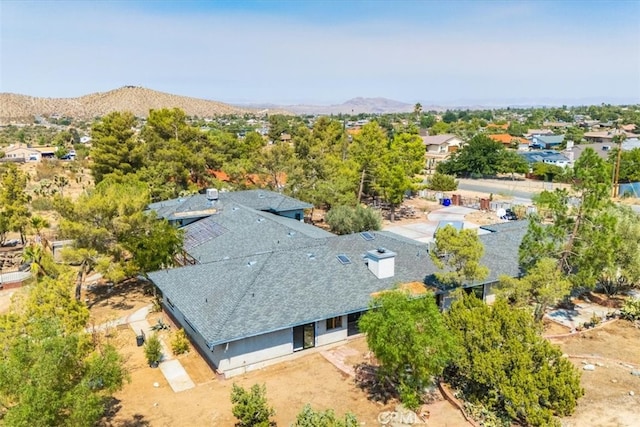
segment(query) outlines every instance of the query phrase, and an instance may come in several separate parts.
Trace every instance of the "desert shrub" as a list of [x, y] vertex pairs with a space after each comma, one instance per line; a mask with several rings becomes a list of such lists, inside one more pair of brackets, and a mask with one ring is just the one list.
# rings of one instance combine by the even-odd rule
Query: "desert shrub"
[[31, 206], [34, 211], [46, 211], [53, 210], [54, 208], [52, 199], [45, 197], [36, 197], [31, 200]]
[[36, 167], [35, 171], [36, 173], [36, 181], [41, 181], [44, 179], [53, 180], [56, 175], [60, 173], [61, 169], [57, 160], [42, 160]]
[[640, 320], [640, 299], [627, 299], [621, 309], [621, 317], [625, 319], [633, 321]]
[[453, 191], [457, 189], [458, 185], [458, 181], [456, 181], [454, 176], [440, 173], [436, 173], [429, 178], [427, 186], [430, 190], [437, 191]]
[[575, 410], [578, 398], [585, 394], [580, 385], [580, 373], [570, 361], [562, 356], [562, 351], [541, 336], [539, 326], [527, 311], [514, 309], [503, 299], [499, 299], [491, 307], [471, 295], [455, 302], [447, 315], [448, 325], [465, 348], [445, 372], [446, 379], [463, 392], [465, 399], [482, 406], [501, 417], [507, 417], [517, 424], [535, 426], [559, 426], [559, 421], [554, 416], [567, 416]]
[[148, 362], [151, 365], [157, 363], [159, 363], [162, 357], [162, 347], [159, 339], [156, 334], [152, 334], [147, 340], [144, 347], [144, 352]]
[[232, 386], [231, 401], [233, 405], [232, 412], [238, 421], [236, 427], [266, 427], [275, 426], [275, 423], [270, 418], [276, 413], [268, 404], [266, 398], [266, 385], [262, 385], [254, 384], [249, 391], [234, 383]]
[[347, 206], [335, 206], [328, 212], [325, 219], [332, 232], [340, 235], [373, 230], [378, 230], [381, 228], [382, 220], [379, 212], [371, 208], [359, 205], [354, 208]]
[[189, 341], [183, 328], [182, 328], [174, 333], [171, 343], [172, 351], [174, 355], [179, 355], [188, 352], [189, 348]]
[[334, 411], [330, 409], [323, 411], [314, 411], [310, 405], [306, 403], [301, 412], [297, 415], [296, 420], [292, 427], [356, 427], [360, 425], [354, 414], [348, 413], [343, 417], [337, 417]]

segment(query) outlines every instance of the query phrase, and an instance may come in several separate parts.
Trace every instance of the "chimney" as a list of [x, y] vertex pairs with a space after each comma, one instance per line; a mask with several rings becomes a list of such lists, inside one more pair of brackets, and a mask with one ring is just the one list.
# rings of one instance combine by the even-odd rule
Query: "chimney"
[[395, 256], [397, 254], [384, 248], [380, 247], [379, 249], [373, 250], [367, 252], [367, 262], [369, 270], [379, 279], [389, 278], [394, 276]]
[[212, 188], [210, 188], [206, 190], [206, 197], [208, 201], [218, 200], [219, 196], [219, 194], [218, 189]]

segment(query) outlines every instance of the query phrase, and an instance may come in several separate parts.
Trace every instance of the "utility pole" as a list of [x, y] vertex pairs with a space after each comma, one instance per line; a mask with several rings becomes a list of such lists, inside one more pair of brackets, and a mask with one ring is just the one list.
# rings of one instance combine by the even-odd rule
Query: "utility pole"
[[621, 159], [622, 148], [621, 147], [622, 143], [626, 137], [624, 134], [619, 133], [613, 137], [613, 141], [617, 143], [618, 149], [616, 159], [614, 178], [612, 196], [614, 198], [618, 197], [619, 189], [619, 174]]

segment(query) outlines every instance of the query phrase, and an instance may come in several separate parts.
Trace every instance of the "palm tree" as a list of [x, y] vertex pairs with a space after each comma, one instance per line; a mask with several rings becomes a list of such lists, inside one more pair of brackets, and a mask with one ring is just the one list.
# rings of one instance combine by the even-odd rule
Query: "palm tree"
[[36, 236], [41, 236], [41, 233], [42, 229], [50, 227], [50, 223], [44, 218], [40, 216], [34, 216], [30, 218], [30, 225], [32, 229], [36, 231]]
[[23, 262], [30, 264], [30, 270], [33, 275], [37, 278], [43, 277], [48, 275], [48, 273], [43, 265], [44, 258], [47, 256], [42, 245], [36, 243], [32, 243], [23, 248], [22, 258]]

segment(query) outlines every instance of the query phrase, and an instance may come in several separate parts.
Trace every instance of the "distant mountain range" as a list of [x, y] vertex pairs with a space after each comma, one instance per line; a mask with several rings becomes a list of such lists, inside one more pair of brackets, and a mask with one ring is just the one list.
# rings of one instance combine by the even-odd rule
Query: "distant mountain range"
[[243, 108], [219, 102], [175, 95], [135, 86], [125, 86], [111, 91], [91, 94], [76, 98], [43, 98], [7, 93], [0, 93], [0, 122], [27, 120], [35, 116], [47, 116], [56, 115], [84, 119], [89, 119], [105, 115], [114, 111], [129, 111], [140, 117], [146, 117], [151, 109], [172, 108], [176, 107], [182, 109], [189, 116], [209, 117], [226, 114], [242, 114], [252, 111], [247, 108]]
[[271, 104], [232, 105], [220, 102], [176, 95], [135, 86], [125, 86], [114, 90], [91, 94], [75, 98], [47, 98], [8, 93], [0, 93], [0, 123], [17, 122], [29, 122], [36, 116], [50, 116], [55, 115], [83, 119], [89, 119], [102, 116], [114, 111], [130, 111], [139, 117], [146, 117], [151, 109], [172, 108], [176, 107], [182, 109], [189, 116], [210, 117], [227, 114], [257, 113], [262, 112], [292, 114], [332, 114], [389, 113], [413, 111], [414, 105], [384, 98], [354, 98], [342, 104], [325, 106], [317, 105], [290, 105], [282, 106]]
[[[130, 111], [139, 117], [146, 117], [151, 109], [172, 108], [176, 107], [182, 109], [189, 116], [210, 117], [227, 114], [261, 113], [306, 114], [352, 114], [371, 113], [376, 114], [412, 112], [415, 105], [385, 98], [353, 98], [341, 104], [329, 105], [287, 105], [263, 104], [232, 105], [227, 103], [171, 94], [136, 86], [126, 86], [105, 92], [91, 94], [75, 98], [44, 98], [8, 93], [0, 93], [0, 123], [19, 122], [30, 123], [34, 116], [49, 116], [56, 115], [84, 119], [89, 119], [102, 116], [114, 111]], [[510, 99], [512, 100], [489, 100], [481, 102], [469, 100], [459, 100], [455, 105], [422, 105], [422, 111], [444, 111], [448, 108], [457, 109], [481, 109], [511, 106], [529, 107], [533, 106], [558, 105], [558, 101], [548, 100], [540, 101]], [[580, 101], [566, 105], [591, 105], [586, 98]]]
[[372, 98], [367, 98], [357, 97], [340, 104], [329, 105], [325, 106], [321, 105], [300, 105], [250, 104], [244, 106], [255, 109], [275, 109], [288, 111], [295, 114], [320, 114], [324, 115], [337, 114], [351, 114], [370, 113], [374, 114], [395, 113], [412, 112], [415, 104], [411, 104], [380, 97]]

